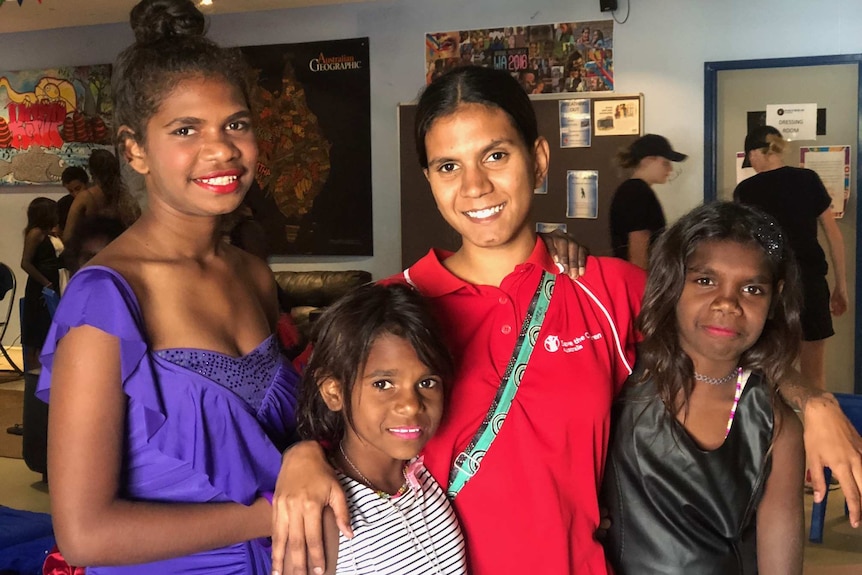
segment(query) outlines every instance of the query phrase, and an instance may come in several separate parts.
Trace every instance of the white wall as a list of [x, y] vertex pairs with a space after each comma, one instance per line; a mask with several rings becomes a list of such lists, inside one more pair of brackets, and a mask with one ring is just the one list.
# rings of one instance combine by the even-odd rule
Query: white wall
[[[808, 0], [723, 0], [719, 1], [655, 0], [635, 3], [627, 23], [614, 28], [614, 65], [617, 91], [645, 94], [645, 130], [667, 135], [677, 148], [691, 155], [680, 178], [657, 191], [671, 221], [701, 201], [703, 172], [703, 61], [818, 55], [862, 52], [862, 3], [857, 0], [835, 0], [826, 8]], [[291, 269], [368, 269], [377, 279], [400, 270], [399, 184], [397, 158], [396, 104], [413, 99], [423, 84], [424, 32], [608, 18], [596, 0], [394, 0], [213, 17], [210, 34], [218, 41], [232, 45], [283, 43], [366, 36], [370, 37], [372, 97], [372, 158], [373, 168], [374, 258], [318, 258], [314, 260], [289, 260]], [[0, 35], [1, 69], [12, 70], [110, 62], [133, 39], [127, 24]], [[20, 259], [25, 205], [37, 194], [45, 194], [46, 188], [11, 193], [0, 189], [0, 259], [16, 268]], [[18, 333], [17, 324], [11, 327], [4, 344]], [[630, 0], [620, 0], [621, 14]]]

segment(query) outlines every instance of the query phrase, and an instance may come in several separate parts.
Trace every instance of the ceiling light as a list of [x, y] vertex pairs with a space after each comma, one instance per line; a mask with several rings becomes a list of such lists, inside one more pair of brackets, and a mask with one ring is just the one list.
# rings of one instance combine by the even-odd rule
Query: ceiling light
[[213, 4], [213, 0], [200, 0], [200, 3], [198, 3], [202, 6], [209, 6]]

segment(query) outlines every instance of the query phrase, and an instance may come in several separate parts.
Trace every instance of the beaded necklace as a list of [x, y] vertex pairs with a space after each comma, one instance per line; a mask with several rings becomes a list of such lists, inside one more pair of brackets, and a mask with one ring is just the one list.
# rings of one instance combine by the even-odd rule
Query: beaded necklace
[[339, 449], [344, 459], [352, 469], [366, 485], [374, 491], [380, 498], [387, 499], [396, 498], [402, 495], [407, 491], [409, 484], [406, 472], [407, 470], [407, 461], [402, 467], [402, 475], [405, 481], [397, 491], [395, 494], [390, 494], [385, 491], [378, 489], [370, 480], [366, 478], [346, 454], [346, 453], [343, 447], [343, 440], [339, 444]]

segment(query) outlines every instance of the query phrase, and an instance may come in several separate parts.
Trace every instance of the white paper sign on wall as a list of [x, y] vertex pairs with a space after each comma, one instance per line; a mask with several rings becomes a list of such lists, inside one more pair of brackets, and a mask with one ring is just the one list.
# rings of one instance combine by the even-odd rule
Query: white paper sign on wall
[[804, 104], [790, 104], [766, 105], [766, 122], [780, 131], [785, 140], [816, 140], [817, 108], [817, 103], [808, 103]]

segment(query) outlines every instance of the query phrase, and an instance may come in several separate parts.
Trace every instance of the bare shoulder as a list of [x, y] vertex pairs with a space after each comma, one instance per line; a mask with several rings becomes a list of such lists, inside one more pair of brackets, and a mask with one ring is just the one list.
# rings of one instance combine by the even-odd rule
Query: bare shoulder
[[25, 241], [29, 242], [38, 243], [42, 241], [46, 237], [46, 233], [41, 229], [37, 227], [34, 227], [27, 232], [25, 237]]
[[137, 243], [128, 231], [118, 237], [101, 250], [88, 262], [87, 266], [94, 265], [98, 265], [115, 269], [123, 275], [135, 269], [143, 263], [144, 259], [141, 255], [140, 250], [135, 248]]
[[274, 280], [274, 276], [272, 271], [267, 262], [238, 248], [230, 246], [238, 252], [241, 264], [247, 271], [247, 272], [253, 279], [258, 286], [270, 288]]

